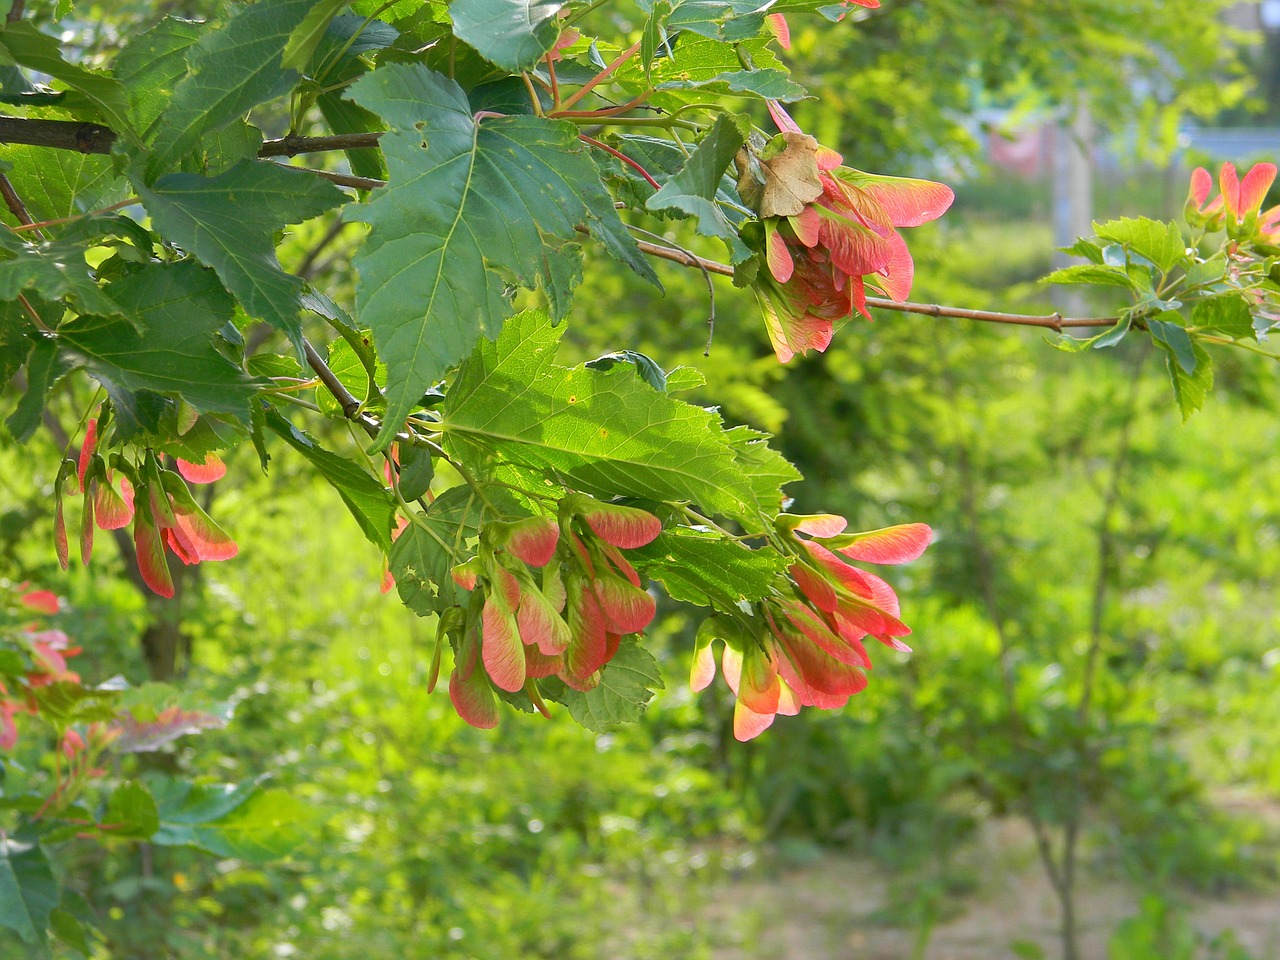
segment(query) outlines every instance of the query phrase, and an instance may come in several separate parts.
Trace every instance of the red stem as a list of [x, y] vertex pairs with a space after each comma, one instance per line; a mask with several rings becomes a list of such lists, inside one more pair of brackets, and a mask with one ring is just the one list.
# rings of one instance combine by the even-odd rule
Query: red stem
[[608, 153], [632, 167], [656, 190], [661, 189], [660, 185], [640, 164], [609, 145], [586, 135], [582, 134], [579, 139]]

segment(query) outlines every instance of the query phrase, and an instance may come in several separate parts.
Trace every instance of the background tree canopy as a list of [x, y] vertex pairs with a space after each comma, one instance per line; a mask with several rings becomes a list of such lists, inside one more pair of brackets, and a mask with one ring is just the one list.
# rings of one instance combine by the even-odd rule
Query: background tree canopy
[[[979, 917], [974, 956], [1180, 958], [1275, 956], [1277, 741], [1276, 483], [1261, 452], [1274, 447], [1277, 219], [1268, 157], [1174, 157], [1185, 122], [1266, 109], [1244, 64], [1258, 50], [1215, 3], [686, 2], [82, 3], [0, 2], [0, 417], [0, 957], [443, 956], [966, 956], [956, 926]], [[1080, 287], [1088, 316], [1063, 318], [1049, 301], [1048, 183], [987, 171], [983, 144], [1026, 123], [1067, 125], [1084, 109], [1110, 152], [1092, 229], [1050, 279]], [[824, 905], [835, 876], [858, 878], [860, 904]], [[1040, 899], [1008, 908], [1011, 886]]]

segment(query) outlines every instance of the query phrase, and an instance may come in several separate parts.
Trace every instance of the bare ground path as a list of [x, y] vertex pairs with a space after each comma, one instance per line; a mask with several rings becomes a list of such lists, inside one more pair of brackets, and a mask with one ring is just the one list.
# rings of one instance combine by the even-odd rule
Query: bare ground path
[[[892, 870], [867, 859], [828, 853], [804, 865], [781, 870], [770, 876], [735, 882], [715, 898], [721, 912], [717, 924], [732, 940], [715, 954], [715, 960], [1007, 960], [1036, 955], [1028, 950], [1034, 943], [1048, 960], [1059, 957], [1056, 899], [1019, 826], [1010, 822], [990, 825], [969, 855], [968, 867], [976, 879], [975, 889], [964, 897], [948, 899], [945, 917], [935, 924], [919, 954], [921, 923], [904, 918], [899, 895], [898, 909], [887, 911], [894, 881]], [[1193, 927], [1210, 938], [1230, 929], [1253, 960], [1280, 960], [1280, 891], [1237, 893], [1221, 898], [1184, 896]], [[1080, 882], [1081, 947], [1084, 960], [1108, 960], [1107, 943], [1119, 923], [1137, 913], [1141, 892], [1121, 882], [1095, 880], [1086, 872]]]

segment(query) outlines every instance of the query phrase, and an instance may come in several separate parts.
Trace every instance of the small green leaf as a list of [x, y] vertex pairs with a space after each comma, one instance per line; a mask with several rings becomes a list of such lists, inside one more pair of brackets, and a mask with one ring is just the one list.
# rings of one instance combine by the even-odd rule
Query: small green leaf
[[[364, 359], [346, 339], [338, 339], [329, 345], [327, 364], [340, 381], [354, 397], [365, 402], [365, 409], [377, 410], [385, 406], [379, 391], [368, 397], [370, 383], [365, 360], [375, 363], [375, 391], [385, 383], [386, 366], [370, 354]], [[322, 412], [331, 417], [343, 420], [346, 415], [336, 398], [325, 389], [317, 389], [316, 400]], [[357, 337], [369, 337], [367, 333], [357, 332]]]
[[1102, 224], [1094, 224], [1095, 233], [1100, 239], [1124, 245], [1127, 249], [1151, 262], [1160, 272], [1167, 273], [1175, 266], [1189, 260], [1186, 241], [1176, 224], [1141, 217], [1116, 219]]
[[455, 37], [470, 45], [489, 61], [513, 73], [525, 70], [537, 63], [554, 45], [560, 33], [559, 12], [564, 4], [558, 0], [454, 0], [449, 9]]
[[320, 44], [329, 25], [339, 12], [349, 4], [349, 0], [318, 0], [306, 14], [302, 21], [290, 34], [283, 53], [282, 64], [284, 68], [304, 72], [309, 65], [312, 55]]
[[629, 560], [645, 575], [661, 582], [671, 598], [726, 610], [741, 601], [753, 601], [766, 597], [786, 565], [784, 558], [775, 550], [754, 550], [714, 532], [676, 528], [665, 531], [651, 543], [628, 553]]
[[649, 198], [647, 208], [654, 211], [673, 208], [696, 217], [698, 233], [724, 239], [730, 246], [741, 245], [737, 231], [729, 222], [715, 201], [724, 173], [746, 140], [751, 125], [745, 116], [722, 114], [689, 158], [682, 170], [666, 182], [660, 190]]
[[83, 957], [88, 957], [91, 951], [91, 947], [84, 926], [79, 919], [67, 910], [60, 908], [56, 908], [51, 913], [49, 921], [49, 927], [56, 937], [65, 945], [78, 953]]
[[111, 836], [144, 839], [151, 837], [159, 827], [160, 821], [156, 803], [146, 788], [138, 782], [127, 782], [114, 789], [100, 823], [108, 829]]
[[400, 450], [400, 470], [398, 478], [398, 486], [401, 496], [408, 501], [417, 500], [426, 494], [434, 477], [434, 463], [430, 452], [425, 446], [411, 445], [403, 445]]
[[1083, 238], [1078, 238], [1075, 243], [1067, 247], [1059, 248], [1061, 252], [1086, 259], [1096, 264], [1103, 264], [1102, 246]]
[[1113, 285], [1135, 290], [1133, 281], [1124, 267], [1104, 264], [1076, 264], [1052, 272], [1041, 279], [1042, 283]]
[[43, 849], [36, 843], [28, 843], [0, 834], [0, 928], [13, 929], [24, 943], [44, 943], [51, 913], [59, 901], [58, 887]]
[[39, 424], [47, 394], [57, 380], [70, 369], [70, 364], [61, 356], [54, 341], [45, 339], [36, 343], [29, 353], [27, 363], [27, 389], [14, 412], [6, 419], [6, 425], [16, 441], [21, 443], [29, 439]]
[[1197, 359], [1193, 350], [1193, 343], [1185, 328], [1179, 322], [1151, 318], [1146, 321], [1154, 339], [1168, 348], [1184, 372], [1189, 375], [1194, 374], [1197, 364]]
[[642, 34], [640, 56], [646, 77], [651, 83], [652, 75], [652, 65], [658, 50], [668, 39], [666, 25], [674, 7], [669, 0], [656, 0], [650, 9]]
[[555, 694], [555, 698], [565, 704], [575, 721], [593, 732], [603, 732], [616, 724], [636, 721], [643, 715], [655, 692], [664, 688], [660, 670], [655, 659], [633, 636], [623, 639], [614, 657], [601, 671], [599, 684], [588, 692], [582, 692], [567, 688]]
[[395, 502], [383, 485], [349, 459], [335, 454], [321, 447], [309, 436], [295, 427], [275, 410], [269, 410], [266, 417], [266, 425], [306, 458], [337, 491], [369, 541], [386, 553], [391, 549], [391, 535], [396, 511]]
[[656, 89], [660, 91], [694, 90], [723, 95], [745, 95], [761, 99], [791, 102], [803, 99], [808, 95], [806, 89], [792, 81], [784, 70], [770, 68], [764, 69], [741, 70], [726, 72], [701, 80], [672, 80], [661, 83]]
[[[437, 613], [459, 602], [459, 598], [466, 595], [450, 576], [452, 566], [471, 558], [473, 552], [468, 543], [474, 541], [486, 516], [496, 519], [476, 492], [466, 485], [450, 488], [432, 503], [424, 514], [417, 517], [398, 537], [389, 555], [389, 566], [402, 602], [421, 617]], [[485, 488], [487, 499], [503, 503], [503, 494], [499, 488]]]
[[1188, 420], [1192, 414], [1202, 406], [1213, 384], [1212, 362], [1209, 355], [1199, 343], [1192, 341], [1192, 373], [1188, 371], [1173, 349], [1162, 341], [1156, 341], [1167, 353], [1166, 362], [1172, 385], [1184, 422]]
[[79, 312], [106, 315], [121, 315], [120, 307], [104, 294], [89, 272], [84, 256], [84, 247], [76, 243], [57, 241], [28, 244], [10, 231], [4, 229], [0, 234], [0, 293], [0, 301], [15, 301], [25, 290], [34, 290], [45, 300], [52, 302], [68, 298]]
[[1203, 300], [1197, 303], [1191, 312], [1191, 326], [1233, 339], [1255, 339], [1253, 319], [1248, 303], [1238, 295], [1229, 294]]
[[151, 841], [161, 846], [191, 846], [220, 857], [233, 857], [257, 864], [264, 864], [285, 857], [308, 839], [320, 816], [315, 807], [281, 790], [255, 791], [219, 818], [199, 821], [176, 822], [162, 815], [162, 825]]

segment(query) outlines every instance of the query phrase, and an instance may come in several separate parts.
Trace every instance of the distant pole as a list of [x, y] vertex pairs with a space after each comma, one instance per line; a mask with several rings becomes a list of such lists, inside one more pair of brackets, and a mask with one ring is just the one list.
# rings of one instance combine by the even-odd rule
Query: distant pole
[[[1091, 236], [1094, 212], [1093, 195], [1093, 161], [1094, 131], [1088, 105], [1080, 103], [1071, 118], [1057, 123], [1054, 132], [1053, 171], [1052, 177], [1054, 241], [1055, 247], [1069, 247], [1078, 236]], [[1083, 291], [1076, 287], [1054, 289], [1054, 306], [1064, 313], [1079, 315], [1088, 311]], [[1054, 264], [1059, 267], [1076, 261], [1064, 254], [1055, 253]]]

